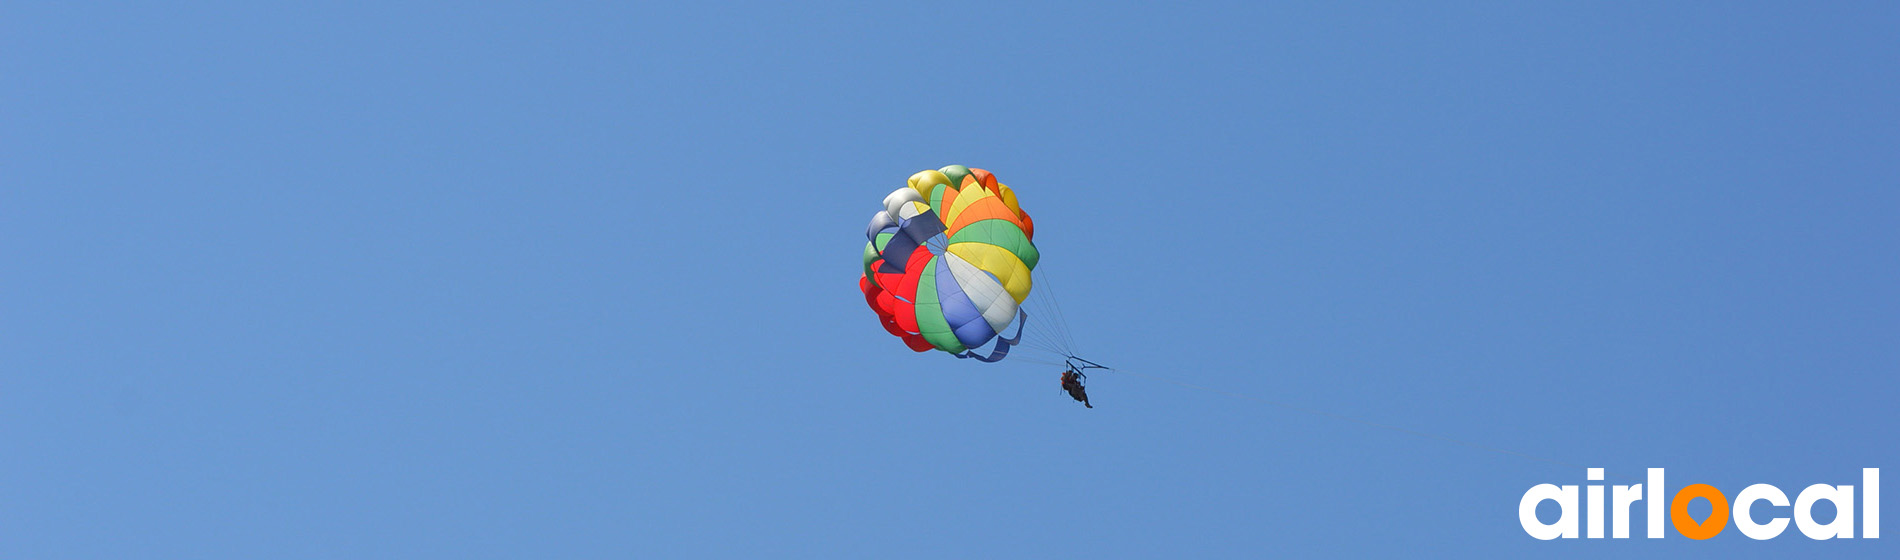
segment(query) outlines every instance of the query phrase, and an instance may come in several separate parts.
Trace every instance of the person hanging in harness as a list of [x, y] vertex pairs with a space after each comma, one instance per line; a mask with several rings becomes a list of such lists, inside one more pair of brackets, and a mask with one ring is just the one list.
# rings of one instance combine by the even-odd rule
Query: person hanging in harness
[[1063, 372], [1061, 380], [1061, 386], [1064, 391], [1076, 401], [1084, 403], [1087, 408], [1093, 408], [1089, 402], [1083, 382], [1085, 377], [1079, 373], [1076, 369], [1072, 368]]

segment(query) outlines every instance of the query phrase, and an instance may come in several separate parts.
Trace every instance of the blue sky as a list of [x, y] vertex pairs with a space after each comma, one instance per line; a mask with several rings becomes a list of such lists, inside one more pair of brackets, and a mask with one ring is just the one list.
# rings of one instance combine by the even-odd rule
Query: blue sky
[[1756, 4], [1594, 3], [1072, 5], [461, 5], [459, 4], [64, 6], [11, 3], [0, 12], [0, 388], [0, 555], [9, 558], [1147, 558], [1476, 556], [1565, 557], [1894, 557], [1891, 499], [1885, 539], [1749, 541], [1731, 527], [1715, 540], [1534, 541], [1518, 527], [1517, 499], [1535, 483], [1585, 484], [1583, 472], [1125, 375], [1093, 376], [1094, 411], [1066, 401], [1049, 366], [913, 354], [881, 330], [856, 289], [864, 223], [911, 172], [955, 163], [990, 169], [1019, 192], [1082, 353], [1116, 367], [1619, 472], [1666, 466], [1671, 486], [1858, 484], [1861, 467], [1899, 468], [1900, 336], [1900, 10], [1887, 3]]

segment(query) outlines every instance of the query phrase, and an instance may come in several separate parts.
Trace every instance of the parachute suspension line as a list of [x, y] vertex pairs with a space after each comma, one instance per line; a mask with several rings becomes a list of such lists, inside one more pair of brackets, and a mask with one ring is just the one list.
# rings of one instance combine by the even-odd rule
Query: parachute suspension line
[[1072, 332], [1068, 327], [1069, 323], [1065, 311], [1060, 304], [1060, 299], [1053, 286], [1053, 282], [1049, 275], [1044, 275], [1044, 283], [1048, 288], [1047, 299], [1055, 309], [1058, 323], [1061, 329], [1059, 333], [1065, 340], [1064, 348], [1072, 354], [1076, 352], [1076, 344]]
[[[1068, 354], [1057, 343], [1057, 339], [1050, 327], [1038, 327], [1031, 330], [1032, 337], [1026, 337], [1026, 342], [1039, 349], [1061, 356]], [[1053, 316], [1051, 311], [1051, 321]]]
[[1046, 348], [1035, 348], [1038, 355], [1047, 359], [1056, 360], [1060, 360], [1067, 356], [1064, 353]]
[[[1542, 457], [1445, 436], [1367, 420], [1345, 415], [1300, 406], [1241, 393], [1193, 384], [1166, 377], [1112, 368], [1102, 368], [1112, 372], [1145, 378], [1186, 388], [1209, 392], [1257, 402], [1297, 412], [1334, 419], [1440, 441], [1489, 452], [1514, 456], [1528, 460], [1559, 465], [1584, 470], [1585, 466], [1559, 460]], [[1619, 474], [1617, 478], [1640, 482], [1643, 480]]]
[[1034, 350], [1060, 357], [1063, 353], [1046, 342], [1047, 335], [1045, 330], [1035, 326], [1038, 322], [1031, 320], [1028, 324], [1028, 329], [1016, 344], [1016, 347]]
[[1011, 359], [1013, 361], [1030, 363], [1042, 365], [1055, 366], [1064, 366], [1062, 362], [1041, 359], [1034, 357], [1012, 356]]
[[1041, 340], [1055, 353], [1066, 356], [1074, 354], [1074, 344], [1066, 318], [1059, 305], [1047, 273], [1038, 271], [1034, 273], [1035, 287], [1031, 292], [1031, 298], [1035, 307], [1041, 310], [1044, 319], [1034, 331]]
[[1052, 355], [1059, 363], [1024, 360], [1033, 363], [1043, 363], [1053, 365], [1061, 365], [1085, 378], [1085, 372], [1090, 369], [1107, 370], [1111, 368], [1077, 356], [1074, 338], [1048, 272], [1034, 272], [1035, 287], [1031, 293], [1032, 305], [1038, 309], [1042, 320], [1030, 326], [1029, 331], [1033, 336], [1026, 337], [1021, 344]]
[[1041, 360], [1054, 365], [1061, 365], [1059, 361], [1053, 362], [1048, 362], [1051, 360], [1059, 360], [1063, 358], [1061, 354], [1047, 349], [1022, 346], [1017, 347], [1029, 350], [1033, 350], [1036, 354], [1024, 354], [1031, 359]]
[[1047, 297], [1039, 290], [1032, 290], [1031, 298], [1035, 300], [1035, 305], [1042, 320], [1030, 327], [1031, 336], [1025, 339], [1042, 349], [1058, 355], [1063, 355], [1067, 354], [1058, 331], [1060, 319], [1051, 306], [1044, 304], [1042, 298]]
[[[1046, 329], [1042, 324], [1053, 319], [1039, 309], [1035, 320], [1024, 319], [1019, 326], [1017, 341], [1012, 343], [1018, 348], [1031, 349], [1052, 354], [1059, 356], [1061, 353], [1043, 340], [1047, 338]], [[1024, 311], [1025, 317], [1028, 312]]]
[[1024, 343], [1018, 347], [1026, 348], [1049, 354], [1053, 357], [1062, 357], [1066, 355], [1057, 349], [1055, 349], [1042, 342], [1030, 342], [1027, 338]]
[[1072, 332], [1069, 328], [1065, 313], [1061, 307], [1050, 277], [1045, 273], [1041, 279], [1045, 287], [1047, 299], [1055, 310], [1057, 321], [1061, 328], [1059, 333], [1065, 340], [1064, 348], [1073, 354], [1075, 345]]
[[[1021, 302], [1021, 307], [1034, 316], [1031, 320], [1019, 321], [1017, 339], [1010, 342], [1013, 349], [1032, 350], [1041, 354], [1047, 354], [1045, 364], [1064, 365], [1075, 353], [1075, 343], [1064, 311], [1058, 301], [1047, 272], [1032, 271], [1033, 286], [1027, 298]], [[1032, 360], [1017, 360], [1027, 362]]]
[[[1026, 303], [1036, 307], [1045, 320], [1039, 324], [1039, 329], [1047, 335], [1052, 334], [1058, 320], [1053, 310], [1045, 302], [1046, 295], [1040, 286], [1034, 286]], [[1038, 276], [1037, 284], [1041, 283]]]

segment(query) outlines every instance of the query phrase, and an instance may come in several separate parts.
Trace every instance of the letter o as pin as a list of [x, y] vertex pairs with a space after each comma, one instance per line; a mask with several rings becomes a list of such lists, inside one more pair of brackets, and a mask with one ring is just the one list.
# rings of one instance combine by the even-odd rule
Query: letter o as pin
[[[1672, 499], [1670, 515], [1671, 523], [1680, 534], [1691, 539], [1704, 540], [1715, 537], [1725, 529], [1729, 521], [1730, 507], [1726, 497], [1715, 487], [1705, 484], [1694, 484], [1679, 490]], [[1708, 517], [1699, 523], [1689, 515], [1688, 506], [1697, 497], [1708, 499], [1713, 509]]]

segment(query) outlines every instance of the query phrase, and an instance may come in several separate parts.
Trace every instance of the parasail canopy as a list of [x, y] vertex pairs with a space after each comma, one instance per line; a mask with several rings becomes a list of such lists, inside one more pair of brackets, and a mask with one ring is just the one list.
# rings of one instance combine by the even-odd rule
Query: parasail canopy
[[1032, 291], [1032, 273], [1041, 256], [1033, 243], [1034, 223], [1020, 207], [1014, 191], [986, 170], [953, 165], [912, 174], [907, 185], [888, 194], [867, 228], [860, 288], [886, 330], [917, 352], [938, 350], [962, 357], [990, 361], [1001, 360], [1020, 339], [1027, 313], [1020, 309]]

